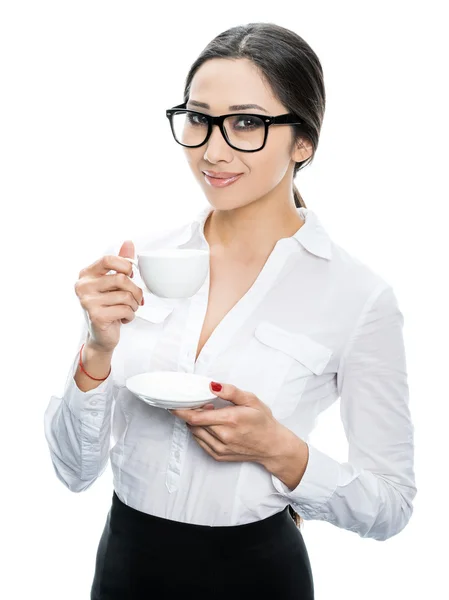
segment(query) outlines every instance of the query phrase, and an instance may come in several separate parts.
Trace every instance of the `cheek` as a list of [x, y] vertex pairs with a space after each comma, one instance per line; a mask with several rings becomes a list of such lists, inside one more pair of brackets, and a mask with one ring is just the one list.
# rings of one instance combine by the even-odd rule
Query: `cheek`
[[200, 149], [190, 149], [183, 147], [183, 151], [187, 162], [192, 170], [198, 170], [198, 166], [203, 157], [203, 153], [199, 152]]
[[260, 156], [254, 159], [250, 168], [251, 176], [251, 190], [259, 196], [264, 195], [277, 186], [286, 174], [289, 164], [288, 156], [285, 153], [285, 148], [281, 146], [279, 147], [270, 146], [265, 148], [260, 152]]

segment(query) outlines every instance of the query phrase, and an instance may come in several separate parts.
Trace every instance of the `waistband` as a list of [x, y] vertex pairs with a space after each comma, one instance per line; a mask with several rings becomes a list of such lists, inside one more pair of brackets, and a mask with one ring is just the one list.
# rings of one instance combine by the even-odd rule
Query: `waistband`
[[261, 543], [266, 543], [270, 538], [277, 539], [281, 532], [297, 530], [296, 526], [291, 517], [287, 506], [281, 511], [264, 519], [251, 523], [229, 526], [209, 526], [182, 522], [151, 515], [135, 509], [122, 502], [114, 490], [113, 494], [111, 512], [111, 522], [118, 524], [123, 524], [127, 532], [139, 537], [146, 537], [150, 535], [162, 540], [174, 538], [181, 544], [184, 540], [188, 543], [201, 543], [212, 540], [216, 542], [235, 543], [251, 541], [251, 545]]

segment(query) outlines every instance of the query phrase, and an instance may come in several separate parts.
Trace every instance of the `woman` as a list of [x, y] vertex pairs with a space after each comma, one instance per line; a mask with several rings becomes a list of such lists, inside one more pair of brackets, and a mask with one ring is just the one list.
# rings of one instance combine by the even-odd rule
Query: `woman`
[[[208, 45], [191, 68], [186, 81], [183, 104], [167, 111], [174, 139], [183, 146], [187, 160], [209, 204], [193, 221], [138, 244], [142, 250], [161, 247], [210, 248], [210, 271], [203, 287], [192, 298], [179, 300], [162, 299], [143, 291], [128, 259], [136, 256], [133, 242], [126, 242], [81, 271], [75, 287], [87, 320], [62, 398], [53, 396], [45, 416], [46, 436], [57, 476], [71, 491], [85, 491], [103, 472], [110, 456], [114, 478], [112, 504], [98, 548], [91, 598], [96, 600], [157, 597], [172, 598], [189, 591], [198, 598], [252, 598], [313, 599], [313, 575], [298, 518], [323, 520], [362, 536], [384, 541], [400, 532], [411, 518], [416, 491], [413, 467], [413, 428], [409, 412], [402, 315], [390, 285], [332, 241], [313, 212], [305, 207], [292, 179], [315, 155], [326, 102], [322, 72], [318, 57], [300, 36], [280, 26], [257, 22], [223, 32]], [[200, 410], [164, 410], [143, 404], [123, 385], [128, 376], [155, 369], [192, 372], [209, 376], [218, 399]], [[306, 442], [319, 414], [338, 399], [349, 446], [349, 462], [340, 463]]]

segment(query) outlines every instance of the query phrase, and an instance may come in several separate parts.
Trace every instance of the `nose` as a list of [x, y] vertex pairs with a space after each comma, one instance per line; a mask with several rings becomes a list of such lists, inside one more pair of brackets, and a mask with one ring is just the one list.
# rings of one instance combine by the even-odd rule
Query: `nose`
[[220, 160], [232, 160], [232, 155], [233, 149], [228, 144], [221, 132], [219, 125], [213, 125], [210, 137], [206, 144], [206, 150], [204, 156], [205, 160], [209, 160], [209, 162], [214, 163]]

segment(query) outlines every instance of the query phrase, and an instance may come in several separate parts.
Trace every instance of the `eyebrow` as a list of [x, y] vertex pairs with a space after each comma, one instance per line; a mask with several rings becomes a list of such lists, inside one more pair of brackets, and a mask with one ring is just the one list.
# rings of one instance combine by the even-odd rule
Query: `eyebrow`
[[[229, 109], [235, 111], [251, 109], [258, 109], [268, 114], [268, 111], [262, 107], [256, 104], [239, 104], [237, 105], [233, 105], [229, 106]], [[210, 109], [210, 105], [209, 104], [193, 100], [188, 100], [188, 104], [198, 107]]]

